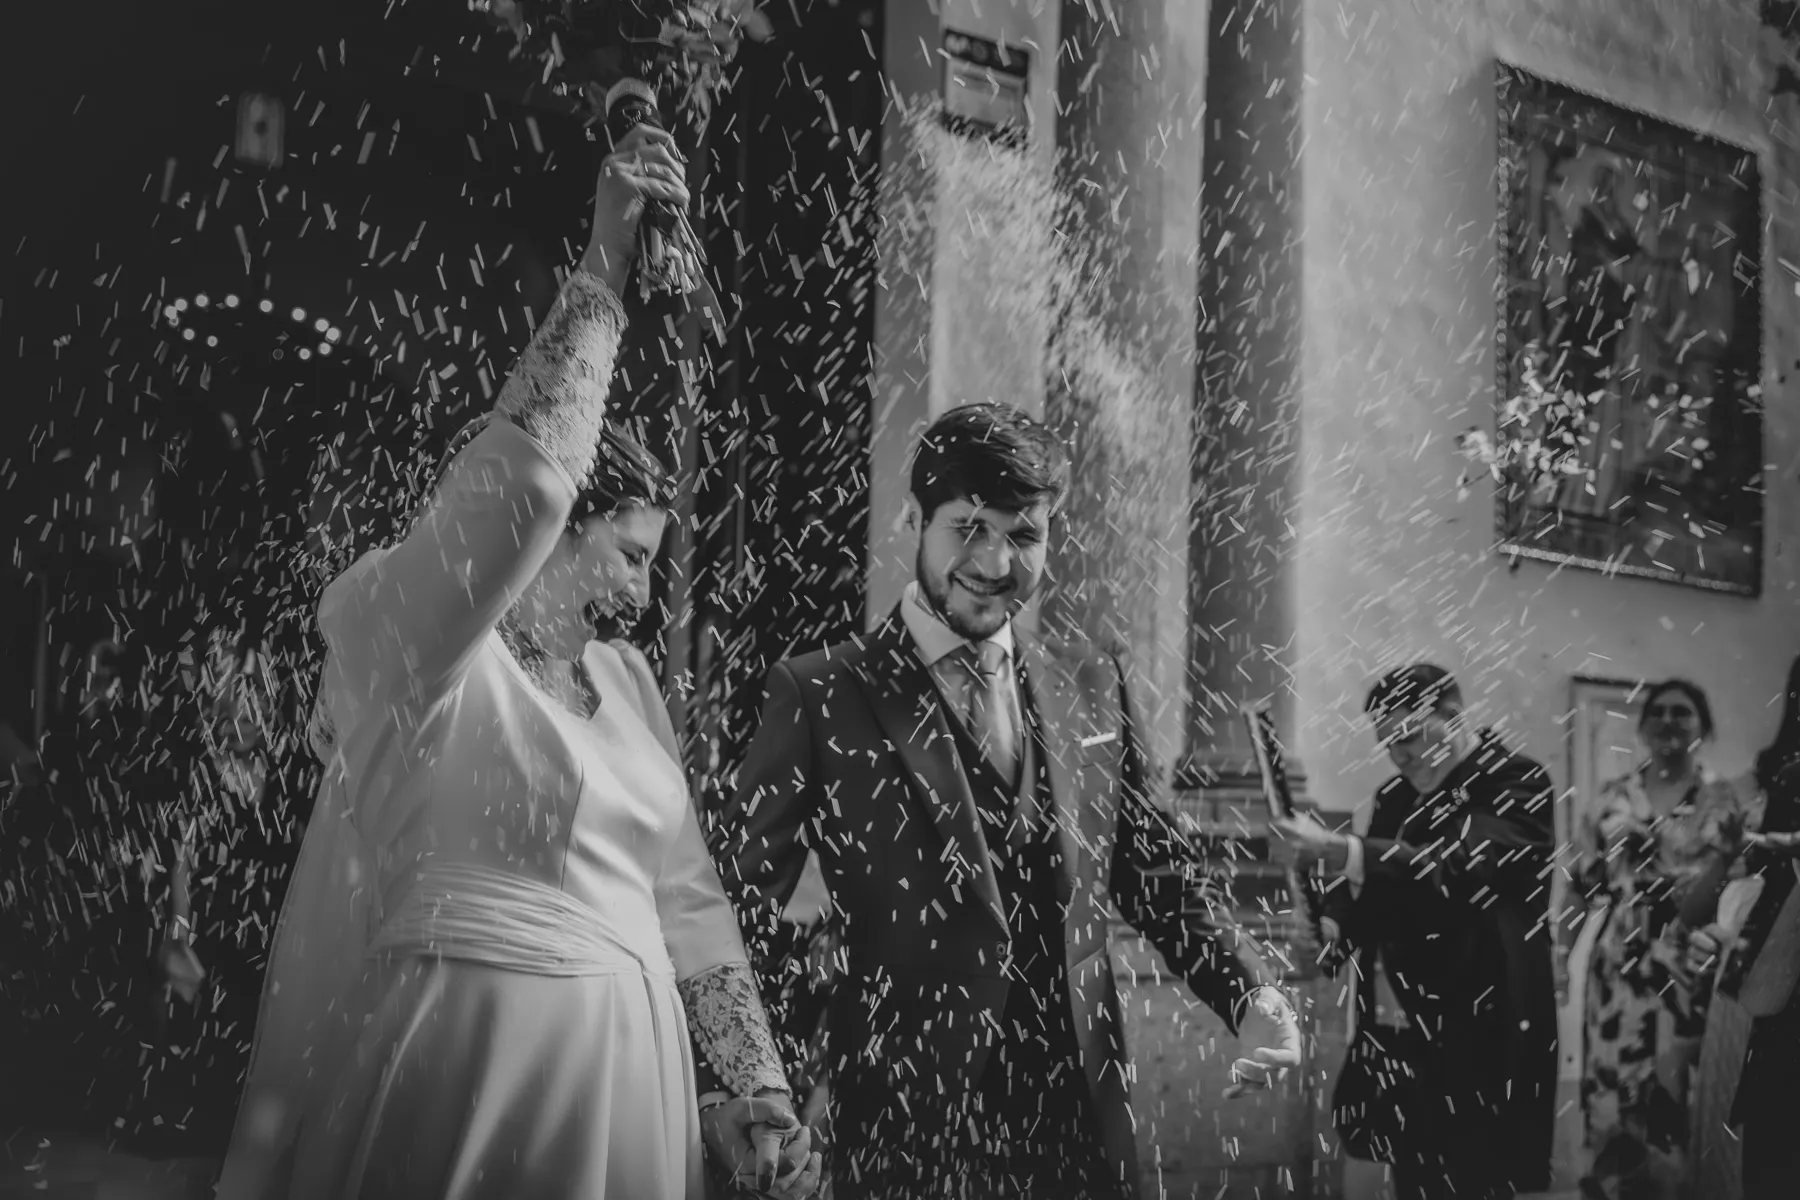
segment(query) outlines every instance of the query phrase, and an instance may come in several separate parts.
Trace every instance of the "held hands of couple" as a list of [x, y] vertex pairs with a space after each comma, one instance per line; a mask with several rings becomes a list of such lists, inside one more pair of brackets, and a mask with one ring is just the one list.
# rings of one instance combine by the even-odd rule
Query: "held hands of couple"
[[622, 294], [636, 247], [637, 226], [649, 201], [665, 201], [685, 210], [690, 202], [683, 163], [674, 139], [668, 132], [641, 124], [620, 140], [617, 149], [604, 159], [596, 188], [589, 244], [580, 266], [604, 282], [616, 294]]
[[1245, 1011], [1239, 1022], [1238, 1035], [1242, 1054], [1231, 1066], [1231, 1083], [1224, 1091], [1224, 1098], [1229, 1100], [1271, 1087], [1284, 1079], [1287, 1071], [1300, 1065], [1302, 1056], [1302, 1042], [1296, 1014], [1283, 994], [1271, 985], [1254, 989], [1247, 999]]
[[715, 1161], [731, 1172], [736, 1187], [785, 1200], [803, 1200], [818, 1190], [823, 1176], [822, 1156], [812, 1148], [810, 1128], [800, 1122], [786, 1093], [764, 1091], [753, 1097], [736, 1097], [701, 1110], [700, 1119], [703, 1140]]

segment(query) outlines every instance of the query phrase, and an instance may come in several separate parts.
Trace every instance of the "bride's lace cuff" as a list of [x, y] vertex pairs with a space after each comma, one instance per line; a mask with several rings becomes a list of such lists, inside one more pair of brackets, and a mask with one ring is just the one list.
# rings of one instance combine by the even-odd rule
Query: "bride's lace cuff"
[[495, 409], [535, 439], [579, 487], [584, 486], [593, 467], [604, 416], [605, 401], [626, 320], [620, 301], [604, 283], [584, 270], [572, 270], [557, 301], [523, 353], [503, 387]]
[[761, 1089], [790, 1090], [749, 966], [742, 963], [726, 963], [678, 983], [692, 1036], [714, 1072], [736, 1096], [752, 1096]]

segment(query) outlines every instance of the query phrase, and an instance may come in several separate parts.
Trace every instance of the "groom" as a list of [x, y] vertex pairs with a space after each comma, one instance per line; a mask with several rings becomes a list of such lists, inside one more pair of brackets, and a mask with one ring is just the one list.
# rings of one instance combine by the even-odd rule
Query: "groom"
[[836, 1198], [900, 1196], [1130, 1197], [1138, 1178], [1118, 994], [1107, 939], [1112, 904], [1159, 948], [1170, 968], [1239, 1033], [1244, 1055], [1234, 1066], [1234, 1093], [1265, 1084], [1300, 1056], [1293, 1014], [1206, 877], [1199, 856], [1151, 799], [1152, 781], [1119, 665], [1111, 655], [1027, 638], [1011, 621], [1042, 581], [1052, 520], [1068, 485], [1069, 460], [1049, 429], [1006, 405], [974, 404], [952, 410], [927, 429], [912, 462], [906, 525], [918, 538], [915, 577], [896, 610], [869, 636], [777, 664], [768, 676], [762, 722], [714, 836], [715, 857], [745, 926], [753, 961], [771, 986], [793, 970], [776, 929], [811, 851], [816, 851], [843, 936], [825, 1027]]

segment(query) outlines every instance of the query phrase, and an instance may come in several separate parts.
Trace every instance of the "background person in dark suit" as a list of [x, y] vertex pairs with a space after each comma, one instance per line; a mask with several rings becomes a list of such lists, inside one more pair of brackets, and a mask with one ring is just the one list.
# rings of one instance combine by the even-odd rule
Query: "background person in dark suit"
[[1326, 965], [1334, 970], [1355, 959], [1359, 1023], [1373, 1020], [1376, 958], [1385, 969], [1408, 1022], [1401, 1044], [1420, 1081], [1410, 1095], [1394, 1173], [1399, 1198], [1485, 1200], [1548, 1188], [1556, 1075], [1556, 1016], [1547, 900], [1553, 843], [1553, 784], [1540, 764], [1506, 749], [1493, 734], [1470, 726], [1455, 678], [1438, 666], [1418, 664], [1392, 671], [1373, 687], [1364, 706], [1399, 773], [1379, 789], [1367, 834], [1359, 838], [1330, 831], [1309, 814], [1274, 822], [1271, 855], [1277, 860], [1322, 865], [1336, 876], [1323, 903]]
[[1005, 405], [977, 404], [954, 409], [927, 430], [913, 460], [907, 523], [919, 536], [915, 578], [895, 612], [867, 638], [779, 663], [769, 674], [762, 722], [712, 842], [726, 887], [740, 907], [753, 960], [773, 986], [790, 971], [778, 919], [814, 849], [841, 925], [842, 948], [825, 1024], [835, 1196], [1113, 1197], [1135, 1195], [1137, 1175], [1118, 996], [1107, 938], [1111, 902], [1160, 949], [1169, 966], [1240, 1034], [1233, 1092], [1262, 1085], [1300, 1058], [1294, 1014], [1203, 872], [1201, 859], [1157, 806], [1122, 672], [1114, 656], [1030, 639], [1011, 622], [1042, 581], [1052, 518], [1067, 486], [1068, 457], [1047, 428]]
[[[1796, 913], [1789, 903], [1800, 876], [1800, 659], [1791, 663], [1781, 721], [1774, 739], [1756, 758], [1755, 777], [1765, 799], [1760, 828], [1746, 855], [1746, 867], [1766, 881], [1741, 932], [1741, 943], [1729, 959], [1719, 987], [1752, 1007], [1754, 1015], [1730, 1121], [1741, 1128], [1743, 1200], [1786, 1200], [1800, 1194], [1800, 1138], [1795, 1137], [1795, 1114], [1800, 1102], [1800, 990], [1794, 987], [1795, 956], [1800, 954], [1800, 929], [1795, 928]], [[1690, 965], [1705, 970], [1726, 948], [1727, 934], [1714, 926], [1692, 932], [1690, 952], [1698, 960]]]

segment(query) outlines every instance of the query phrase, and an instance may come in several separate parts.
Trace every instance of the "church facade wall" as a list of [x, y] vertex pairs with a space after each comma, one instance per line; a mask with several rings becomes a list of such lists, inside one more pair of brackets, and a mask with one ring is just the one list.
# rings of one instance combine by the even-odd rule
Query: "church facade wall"
[[[1568, 787], [1570, 683], [1576, 676], [1637, 681], [1684, 675], [1709, 691], [1720, 731], [1708, 758], [1722, 771], [1742, 771], [1773, 732], [1785, 673], [1800, 639], [1800, 414], [1791, 372], [1800, 356], [1795, 281], [1778, 263], [1800, 255], [1793, 200], [1799, 170], [1791, 98], [1771, 101], [1753, 6], [1724, 3], [1599, 4], [1585, 0], [1448, 0], [1430, 5], [1370, 0], [1308, 4], [1302, 173], [1305, 211], [1303, 460], [1297, 543], [1299, 742], [1314, 798], [1330, 809], [1363, 805], [1384, 774], [1359, 712], [1369, 681], [1396, 658], [1429, 657], [1460, 673], [1472, 698]], [[1494, 426], [1497, 304], [1496, 59], [1606, 99], [1756, 150], [1763, 186], [1764, 543], [1761, 595], [1742, 596], [1505, 556], [1495, 551], [1494, 485], [1481, 478], [1459, 494], [1459, 433]]]

